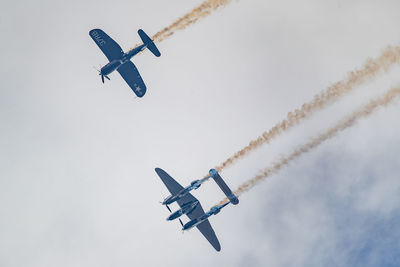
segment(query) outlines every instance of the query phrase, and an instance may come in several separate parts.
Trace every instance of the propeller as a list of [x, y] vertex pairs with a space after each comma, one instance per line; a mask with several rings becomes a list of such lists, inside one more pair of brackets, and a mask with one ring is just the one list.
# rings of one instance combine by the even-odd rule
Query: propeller
[[[183, 228], [184, 225], [181, 219], [179, 217], [179, 221]], [[168, 205], [165, 205], [166, 207], [170, 212], [171, 214], [172, 212]]]
[[108, 79], [109, 81], [110, 79], [107, 75], [103, 75], [100, 71], [99, 75], [101, 75], [102, 83], [104, 83], [104, 77]]
[[171, 214], [172, 212], [168, 205], [165, 205], [170, 212]]
[[179, 217], [179, 221], [182, 226], [182, 234], [186, 233], [185, 232], [183, 229], [184, 225], [180, 218]]
[[93, 66], [94, 69], [98, 71], [100, 76], [101, 76], [102, 83], [104, 83], [104, 77], [108, 79], [109, 81], [110, 79], [107, 75], [103, 75], [100, 70]]

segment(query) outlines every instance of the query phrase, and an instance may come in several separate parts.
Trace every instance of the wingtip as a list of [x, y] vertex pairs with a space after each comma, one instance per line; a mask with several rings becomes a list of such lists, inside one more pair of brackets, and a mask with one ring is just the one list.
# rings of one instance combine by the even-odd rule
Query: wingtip
[[216, 237], [216, 240], [213, 242], [212, 243], [209, 239], [209, 241], [216, 251], [219, 252], [221, 250], [221, 246], [219, 241]]
[[145, 95], [147, 91], [147, 88], [144, 83], [141, 88], [140, 86], [138, 89], [138, 87], [132, 88], [133, 92], [135, 93], [137, 97], [141, 98]]
[[98, 28], [93, 28], [95, 29], [91, 29], [89, 32], [89, 34], [94, 31], [98, 30], [102, 30]]
[[155, 171], [160, 177], [166, 173], [163, 169], [157, 167], [156, 166]]

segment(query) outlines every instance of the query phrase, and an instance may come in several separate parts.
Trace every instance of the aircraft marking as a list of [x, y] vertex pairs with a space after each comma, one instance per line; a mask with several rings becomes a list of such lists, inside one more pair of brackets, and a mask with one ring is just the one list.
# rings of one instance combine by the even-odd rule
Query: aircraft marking
[[104, 46], [102, 45], [106, 44], [105, 40], [102, 38], [101, 38], [100, 34], [96, 31], [92, 31], [92, 36], [95, 38], [99, 45]]

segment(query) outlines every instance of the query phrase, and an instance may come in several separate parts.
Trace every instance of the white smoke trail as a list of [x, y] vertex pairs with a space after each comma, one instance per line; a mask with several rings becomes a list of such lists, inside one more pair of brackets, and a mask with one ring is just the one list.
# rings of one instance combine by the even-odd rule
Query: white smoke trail
[[334, 84], [324, 91], [314, 96], [312, 100], [303, 104], [300, 108], [288, 113], [287, 118], [277, 124], [268, 131], [265, 132], [256, 139], [251, 141], [247, 146], [237, 152], [215, 168], [217, 171], [221, 171], [225, 168], [233, 164], [237, 160], [249, 154], [250, 152], [264, 144], [269, 143], [274, 138], [298, 124], [313, 114], [352, 91], [355, 87], [373, 78], [377, 75], [389, 69], [394, 64], [400, 62], [400, 46], [389, 47], [384, 50], [378, 58], [374, 59], [368, 59], [361, 69], [357, 69], [349, 73], [345, 79]]
[[[201, 18], [203, 18], [211, 14], [211, 12], [217, 9], [230, 3], [232, 0], [206, 0], [198, 6], [193, 9], [182, 17], [175, 21], [170, 25], [164, 28], [151, 37], [156, 42], [161, 42], [172, 35], [178, 30], [182, 30], [195, 23]], [[138, 44], [131, 49], [140, 46]]]
[[[334, 126], [330, 128], [321, 134], [313, 138], [307, 143], [297, 148], [287, 156], [283, 157], [271, 164], [271, 166], [265, 169], [253, 178], [242, 184], [238, 188], [234, 193], [238, 196], [246, 192], [267, 178], [276, 173], [281, 169], [297, 158], [315, 148], [325, 141], [333, 137], [341, 131], [352, 126], [360, 119], [368, 116], [380, 107], [390, 104], [396, 97], [400, 95], [400, 86], [391, 89], [382, 96], [372, 100], [361, 108], [357, 110]], [[227, 198], [218, 203], [221, 204], [227, 201]]]

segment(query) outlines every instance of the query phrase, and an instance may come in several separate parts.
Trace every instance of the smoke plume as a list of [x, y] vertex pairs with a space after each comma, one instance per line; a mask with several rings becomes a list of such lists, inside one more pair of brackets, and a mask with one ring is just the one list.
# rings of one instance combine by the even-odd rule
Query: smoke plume
[[[185, 29], [187, 27], [195, 23], [201, 18], [203, 18], [211, 14], [211, 12], [222, 6], [229, 4], [232, 0], [206, 0], [198, 6], [193, 9], [185, 15], [172, 23], [172, 24], [164, 28], [152, 36], [153, 41], [157, 42], [161, 42], [175, 33], [176, 31]], [[136, 45], [133, 49], [140, 45]]]
[[245, 156], [250, 152], [264, 144], [269, 143], [274, 138], [298, 124], [315, 112], [323, 108], [337, 100], [341, 97], [350, 92], [357, 86], [371, 79], [381, 72], [386, 71], [395, 63], [400, 62], [400, 46], [395, 47], [389, 47], [384, 50], [378, 58], [374, 59], [368, 59], [361, 69], [357, 69], [350, 72], [344, 80], [337, 82], [325, 90], [318, 94], [310, 101], [303, 104], [300, 108], [288, 113], [286, 118], [277, 124], [268, 131], [265, 132], [256, 139], [251, 141], [247, 146], [237, 152], [215, 168], [218, 172], [231, 165], [237, 160]]
[[[281, 169], [297, 158], [315, 148], [325, 141], [333, 137], [341, 131], [355, 124], [360, 119], [366, 117], [375, 111], [380, 107], [385, 106], [392, 102], [396, 96], [400, 95], [400, 86], [393, 88], [383, 95], [375, 99], [371, 100], [368, 104], [357, 110], [334, 126], [323, 133], [313, 138], [307, 143], [299, 147], [287, 156], [283, 157], [271, 164], [271, 166], [265, 169], [253, 178], [242, 184], [238, 188], [234, 193], [238, 196], [248, 191], [253, 187], [273, 174], [277, 173]], [[227, 198], [218, 203], [221, 204], [227, 201]]]

